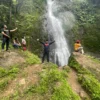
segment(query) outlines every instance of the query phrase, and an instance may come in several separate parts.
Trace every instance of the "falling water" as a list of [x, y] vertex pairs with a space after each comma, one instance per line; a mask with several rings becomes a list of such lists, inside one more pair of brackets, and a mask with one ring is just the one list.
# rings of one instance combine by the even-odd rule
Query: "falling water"
[[[69, 30], [73, 27], [73, 25], [74, 17], [72, 13], [68, 11], [63, 13], [62, 12], [58, 13], [57, 10], [59, 10], [58, 7], [59, 5], [57, 4], [57, 0], [47, 0], [48, 10], [48, 22], [47, 26], [49, 31], [49, 38], [53, 38], [55, 41], [55, 46], [53, 47], [54, 49], [52, 51], [51, 55], [53, 56], [52, 58], [54, 62], [55, 63], [59, 65], [60, 66], [64, 66], [68, 64], [68, 60], [70, 56], [71, 52], [70, 54], [70, 51], [68, 44], [68, 41], [66, 40], [64, 28], [63, 26], [67, 26], [66, 27], [67, 32]], [[73, 20], [71, 20], [72, 18]]]

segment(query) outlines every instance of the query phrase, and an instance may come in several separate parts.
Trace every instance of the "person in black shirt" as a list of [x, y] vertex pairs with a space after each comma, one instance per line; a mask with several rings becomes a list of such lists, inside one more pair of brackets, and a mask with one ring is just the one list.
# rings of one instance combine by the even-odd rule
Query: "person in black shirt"
[[49, 43], [47, 39], [45, 43], [40, 41], [38, 38], [37, 41], [39, 41], [42, 45], [43, 43], [44, 48], [42, 60], [42, 63], [44, 63], [45, 56], [47, 56], [47, 62], [49, 62], [49, 51], [50, 45], [54, 43], [55, 41]]
[[2, 43], [2, 50], [4, 50], [5, 43], [6, 45], [6, 52], [9, 48], [9, 44], [10, 38], [10, 32], [13, 32], [17, 30], [17, 28], [16, 28], [12, 30], [8, 30], [6, 25], [3, 25], [2, 27], [2, 31], [1, 32], [3, 36]]

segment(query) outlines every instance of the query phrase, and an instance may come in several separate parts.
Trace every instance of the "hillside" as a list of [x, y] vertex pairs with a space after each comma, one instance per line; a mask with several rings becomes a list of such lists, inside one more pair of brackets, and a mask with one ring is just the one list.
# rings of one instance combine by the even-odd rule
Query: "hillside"
[[0, 100], [70, 100], [80, 100], [80, 98], [78, 94], [74, 93], [67, 81], [67, 76], [69, 68], [67, 68], [63, 70], [58, 70], [58, 68], [56, 65], [49, 63], [50, 64], [44, 63], [46, 64], [40, 64], [40, 59], [36, 56], [27, 51], [28, 52], [16, 51], [12, 51], [10, 52], [6, 52], [0, 53], [1, 57], [0, 58]]
[[[59, 68], [55, 65], [51, 63], [48, 63], [40, 64], [40, 59], [36, 56], [27, 51], [25, 52], [13, 50], [10, 52], [0, 52], [0, 100], [100, 100], [99, 96], [100, 90], [100, 84], [98, 74], [100, 72], [94, 71], [97, 70], [98, 70], [100, 62], [99, 61], [95, 59], [95, 60], [89, 56], [86, 55], [74, 54], [76, 60], [72, 59], [72, 57], [69, 63], [69, 65], [70, 67], [67, 66], [62, 69], [63, 68]], [[80, 62], [80, 64], [75, 62]], [[91, 81], [89, 84], [88, 81]], [[92, 69], [92, 68], [96, 68], [94, 69], [96, 70]], [[92, 86], [93, 84], [94, 86], [93, 88]], [[96, 64], [97, 66], [94, 65]]]
[[[100, 0], [0, 0], [0, 100], [100, 100], [100, 58], [100, 43]], [[74, 53], [70, 56], [74, 49], [74, 44], [76, 40], [80, 41], [84, 50], [86, 54], [82, 55], [79, 53]], [[50, 60], [54, 63], [48, 63], [46, 62], [42, 64], [40, 59], [43, 55], [49, 57], [50, 55]], [[9, 46], [9, 51], [3, 51], [3, 46]], [[12, 47], [13, 43], [16, 47], [17, 45], [22, 44], [17, 50]], [[25, 38], [26, 42], [25, 44], [21, 43], [23, 38]], [[23, 47], [28, 49], [25, 52], [21, 50]], [[96, 57], [90, 56], [90, 54], [95, 56]], [[44, 54], [42, 51], [44, 47]], [[65, 66], [63, 67], [57, 67], [59, 66]]]

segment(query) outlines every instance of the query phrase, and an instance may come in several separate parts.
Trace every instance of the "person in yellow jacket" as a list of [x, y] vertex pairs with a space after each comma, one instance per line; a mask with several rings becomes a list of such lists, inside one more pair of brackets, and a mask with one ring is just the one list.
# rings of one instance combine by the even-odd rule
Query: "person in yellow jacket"
[[74, 48], [75, 52], [79, 52], [83, 54], [84, 54], [84, 51], [82, 46], [80, 42], [80, 40], [77, 40], [74, 45]]

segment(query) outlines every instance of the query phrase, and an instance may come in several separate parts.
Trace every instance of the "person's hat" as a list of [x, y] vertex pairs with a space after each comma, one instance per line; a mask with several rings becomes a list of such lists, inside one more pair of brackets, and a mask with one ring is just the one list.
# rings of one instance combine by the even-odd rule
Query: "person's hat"
[[80, 40], [76, 40], [76, 43], [80, 43]]

